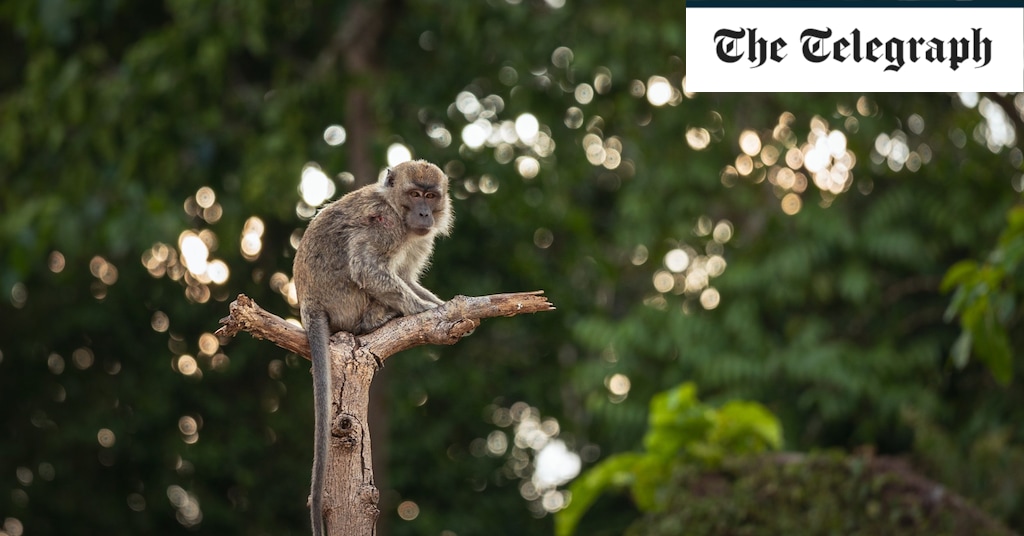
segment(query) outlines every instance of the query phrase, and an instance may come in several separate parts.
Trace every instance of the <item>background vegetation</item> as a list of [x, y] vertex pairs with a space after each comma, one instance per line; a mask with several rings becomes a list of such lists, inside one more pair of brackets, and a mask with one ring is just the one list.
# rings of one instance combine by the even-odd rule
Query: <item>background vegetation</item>
[[[1024, 398], [1012, 373], [1021, 367], [1021, 230], [1019, 206], [1024, 185], [1024, 95], [930, 94], [691, 94], [685, 92], [684, 5], [676, 1], [567, 3], [560, 0], [278, 2], [251, 0], [137, 2], [7, 0], [0, 7], [0, 343], [0, 517], [6, 534], [305, 534], [312, 425], [308, 362], [243, 336], [227, 344], [211, 336], [231, 299], [242, 291], [282, 316], [297, 316], [289, 297], [291, 256], [322, 187], [341, 193], [373, 178], [392, 159], [425, 157], [451, 175], [457, 220], [454, 236], [440, 244], [425, 284], [442, 296], [545, 289], [558, 313], [489, 321], [457, 346], [410, 352], [388, 364], [375, 404], [385, 417], [375, 429], [382, 493], [382, 529], [394, 534], [539, 534], [552, 532], [551, 512], [565, 506], [564, 480], [614, 453], [639, 450], [653, 394], [692, 381], [715, 407], [735, 399], [760, 402], [780, 419], [785, 450], [864, 447], [910, 458], [920, 469], [1019, 531], [1024, 525]], [[616, 534], [642, 516], [624, 495], [603, 498], [581, 519], [580, 534]]]

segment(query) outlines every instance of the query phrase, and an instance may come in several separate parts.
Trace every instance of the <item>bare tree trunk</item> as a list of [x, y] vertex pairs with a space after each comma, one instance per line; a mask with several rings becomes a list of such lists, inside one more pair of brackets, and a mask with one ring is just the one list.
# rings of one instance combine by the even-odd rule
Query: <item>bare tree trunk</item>
[[[332, 342], [331, 361], [332, 385], [340, 386], [332, 395], [332, 439], [326, 465], [324, 496], [324, 518], [328, 535], [376, 535], [376, 522], [379, 515], [379, 492], [374, 481], [368, 414], [370, 385], [378, 366], [378, 361], [366, 353], [335, 351], [336, 344]], [[347, 337], [341, 348], [356, 349], [350, 334], [339, 334]]]
[[315, 62], [313, 76], [321, 76], [327, 71], [343, 66], [345, 78], [345, 116], [344, 125], [347, 131], [348, 165], [356, 180], [355, 187], [375, 182], [377, 175], [373, 157], [373, 144], [377, 130], [371, 95], [379, 77], [377, 63], [379, 44], [388, 25], [388, 19], [397, 9], [396, 0], [378, 1], [351, 2], [342, 22]]
[[[338, 386], [332, 396], [332, 439], [327, 458], [324, 497], [324, 514], [329, 536], [368, 536], [376, 534], [376, 522], [379, 515], [379, 492], [374, 480], [371, 444], [368, 421], [371, 382], [385, 360], [399, 351], [426, 344], [453, 344], [478, 327], [482, 318], [517, 315], [555, 309], [539, 291], [474, 297], [457, 296], [440, 307], [416, 315], [396, 318], [372, 333], [356, 337], [343, 331], [331, 337], [330, 354], [332, 385]], [[309, 348], [305, 331], [264, 310], [243, 294], [230, 305], [230, 315], [222, 320], [217, 335], [233, 338], [239, 331], [247, 331], [256, 338], [269, 340], [283, 348], [309, 359]]]
[[[343, 122], [347, 132], [348, 170], [355, 176], [354, 189], [377, 180], [377, 167], [374, 163], [373, 144], [378, 132], [371, 94], [380, 76], [377, 64], [379, 44], [401, 0], [365, 0], [350, 3], [336, 31], [317, 59], [313, 73], [319, 76], [332, 69], [344, 67], [345, 89], [344, 101], [345, 117]], [[379, 483], [387, 490], [388, 484], [388, 412], [386, 404], [387, 377], [384, 373], [372, 387], [370, 411], [366, 421], [371, 424], [378, 449], [373, 457]], [[385, 523], [379, 527], [382, 534], [389, 534]]]

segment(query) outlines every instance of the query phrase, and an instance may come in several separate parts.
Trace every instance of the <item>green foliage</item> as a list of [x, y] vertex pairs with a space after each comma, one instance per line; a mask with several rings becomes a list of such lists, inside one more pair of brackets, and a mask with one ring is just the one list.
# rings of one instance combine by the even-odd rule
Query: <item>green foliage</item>
[[1013, 533], [963, 501], [910, 471], [906, 464], [890, 459], [850, 457], [834, 451], [807, 455], [750, 456], [730, 459], [714, 470], [686, 466], [673, 474], [665, 496], [666, 507], [656, 512], [649, 512], [629, 528], [628, 535], [675, 536], [703, 535], [770, 536], [782, 534], [797, 534], [809, 536], [891, 534], [929, 536], [1009, 535]]
[[[7, 440], [0, 444], [0, 512], [32, 534], [296, 534], [306, 532], [311, 423], [308, 363], [259, 340], [209, 341], [230, 300], [241, 291], [282, 317], [297, 315], [287, 297], [291, 258], [311, 210], [296, 191], [306, 164], [318, 166], [342, 195], [355, 182], [372, 181], [392, 143], [443, 166], [451, 177], [457, 223], [453, 237], [440, 242], [425, 284], [443, 297], [545, 288], [558, 312], [489, 321], [456, 346], [417, 350], [389, 361], [373, 405], [387, 415], [387, 426], [374, 425], [383, 534], [532, 534], [549, 532], [553, 521], [541, 501], [523, 501], [533, 461], [476, 448], [498, 425], [495, 411], [521, 402], [557, 420], [557, 434], [585, 460], [639, 449], [653, 395], [692, 380], [715, 408], [734, 400], [757, 400], [779, 417], [791, 449], [872, 444], [882, 452], [911, 453], [917, 440], [902, 414], [907, 408], [928, 417], [960, 450], [1024, 421], [1024, 391], [997, 388], [980, 355], [958, 371], [947, 358], [958, 334], [942, 319], [950, 299], [938, 290], [942, 276], [958, 260], [986, 258], [1019, 194], [1024, 158], [1018, 143], [991, 144], [992, 116], [1001, 112], [1021, 140], [1020, 95], [930, 94], [684, 94], [683, 2], [652, 0], [639, 9], [620, 1], [522, 2], [185, 0], [159, 2], [10, 0], [0, 8], [0, 339], [0, 403]], [[783, 158], [825, 132], [842, 132], [851, 155], [849, 179], [837, 193], [816, 184], [812, 172]], [[230, 275], [222, 284], [185, 271], [179, 239], [198, 236]], [[971, 484], [971, 496], [986, 506], [997, 494], [1005, 516], [1024, 511], [1024, 478], [1007, 472], [1000, 491]], [[626, 507], [604, 495], [583, 522], [615, 527]], [[543, 145], [511, 140], [509, 126], [526, 112], [537, 118]], [[460, 134], [478, 120], [502, 136], [499, 143], [470, 148]], [[674, 100], [658, 107], [645, 98], [655, 75], [668, 81]], [[989, 471], [979, 457], [964, 457], [954, 484]], [[753, 133], [767, 151], [752, 157], [739, 149], [738, 138]], [[1011, 348], [1021, 348], [1024, 333], [996, 315]], [[347, 128], [347, 142], [330, 146], [323, 135], [331, 124]], [[670, 271], [665, 255], [687, 253], [687, 269]], [[408, 521], [396, 513], [403, 501], [416, 503], [420, 515]], [[1020, 432], [1004, 432], [1007, 453], [1024, 445]], [[1012, 290], [1010, 275], [994, 295]], [[520, 168], [536, 161], [536, 175]]]
[[628, 489], [636, 505], [644, 512], [659, 512], [666, 508], [665, 496], [670, 477], [680, 467], [717, 467], [726, 456], [752, 454], [781, 447], [781, 430], [777, 419], [759, 403], [731, 401], [716, 409], [698, 401], [696, 385], [685, 383], [675, 388], [655, 395], [650, 404], [648, 427], [643, 439], [644, 451], [639, 453], [629, 452], [610, 456], [585, 472], [570, 487], [572, 500], [567, 507], [556, 514], [556, 535], [564, 536], [573, 534], [581, 518], [604, 491]]
[[1024, 449], [1016, 439], [1018, 431], [1016, 425], [993, 426], [964, 438], [954, 429], [948, 429], [920, 412], [908, 411], [902, 416], [914, 435], [913, 454], [919, 465], [934, 477], [952, 488], [975, 498], [974, 502], [985, 511], [1004, 519], [1012, 526], [1020, 526], [1024, 519], [1024, 513], [1019, 508], [1021, 491], [1016, 483], [1016, 476], [1024, 470]]
[[946, 315], [947, 320], [958, 317], [962, 332], [951, 348], [951, 359], [955, 366], [961, 369], [966, 366], [972, 351], [986, 366], [997, 380], [1005, 386], [1011, 382], [1013, 375], [1013, 352], [1006, 328], [1019, 320], [1018, 304], [1023, 297], [1020, 284], [1024, 277], [1024, 205], [1011, 208], [1007, 216], [1007, 225], [1000, 235], [995, 249], [990, 254], [983, 265], [973, 260], [964, 260], [953, 265], [946, 273], [940, 288], [945, 292], [954, 291]]

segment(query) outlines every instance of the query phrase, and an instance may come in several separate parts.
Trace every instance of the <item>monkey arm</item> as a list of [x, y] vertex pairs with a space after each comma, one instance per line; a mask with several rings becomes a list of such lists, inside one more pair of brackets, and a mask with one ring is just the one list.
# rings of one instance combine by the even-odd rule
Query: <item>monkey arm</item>
[[394, 273], [407, 284], [412, 291], [420, 298], [428, 302], [441, 306], [445, 302], [419, 283], [419, 277], [429, 264], [429, 260], [433, 249], [433, 237], [416, 239], [405, 243], [404, 254], [392, 264], [395, 268]]
[[416, 294], [418, 296], [424, 300], [439, 305], [443, 305], [445, 302], [429, 290], [424, 287], [414, 280], [407, 282], [409, 286]]
[[355, 283], [375, 300], [388, 306], [405, 315], [413, 315], [436, 307], [438, 303], [425, 299], [406, 282], [388, 269], [387, 255], [376, 250], [371, 240], [352, 240], [352, 253], [349, 257], [349, 271]]

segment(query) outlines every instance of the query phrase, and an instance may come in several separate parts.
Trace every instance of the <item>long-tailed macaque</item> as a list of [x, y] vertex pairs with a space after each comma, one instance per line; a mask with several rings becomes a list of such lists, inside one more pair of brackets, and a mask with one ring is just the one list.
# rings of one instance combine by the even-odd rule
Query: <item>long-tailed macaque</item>
[[397, 316], [416, 314], [440, 306], [445, 302], [419, 284], [418, 279], [429, 263], [435, 237], [449, 235], [454, 218], [448, 193], [447, 176], [436, 166], [424, 161], [411, 161], [394, 166], [379, 182], [353, 191], [323, 208], [311, 222], [302, 238], [294, 259], [293, 273], [301, 316], [311, 351], [315, 409], [315, 444], [311, 491], [311, 515], [313, 536], [325, 536], [323, 518], [323, 491], [326, 454], [330, 439], [331, 391], [329, 356], [329, 337], [333, 332], [346, 331], [356, 335], [370, 332]]

